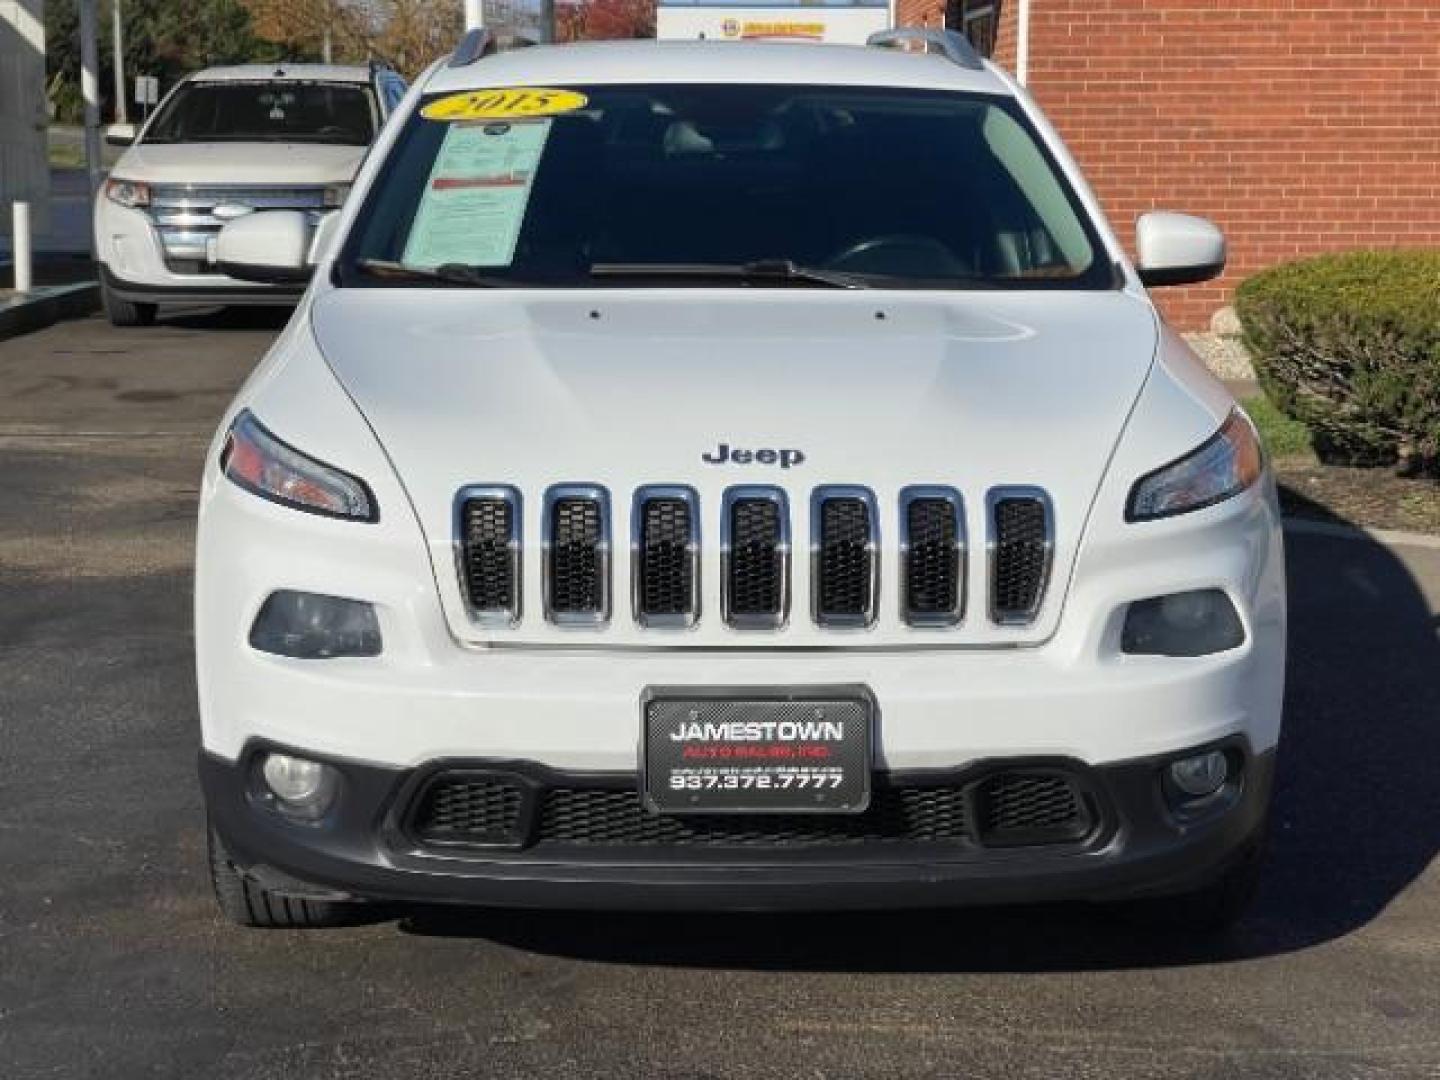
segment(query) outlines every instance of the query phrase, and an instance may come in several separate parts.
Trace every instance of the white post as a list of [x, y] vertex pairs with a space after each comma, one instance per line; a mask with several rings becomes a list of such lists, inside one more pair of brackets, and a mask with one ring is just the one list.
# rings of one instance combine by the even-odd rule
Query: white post
[[122, 14], [121, 0], [112, 0], [114, 70], [115, 120], [116, 124], [125, 124], [127, 120], [127, 98], [125, 76], [124, 72]]
[[1019, 0], [1017, 15], [1016, 72], [1016, 79], [1023, 86], [1027, 85], [1028, 77], [1030, 42], [1030, 0]]
[[30, 208], [28, 202], [18, 201], [13, 204], [13, 225], [12, 240], [14, 271], [14, 288], [17, 293], [26, 294], [30, 292], [33, 284], [30, 215]]
[[464, 18], [466, 30], [478, 29], [484, 26], [483, 0], [464, 0]]
[[79, 26], [81, 41], [81, 86], [84, 103], [85, 145], [90, 194], [92, 199], [98, 190], [102, 171], [98, 79], [99, 63], [96, 18], [96, 0], [77, 0], [79, 9]]

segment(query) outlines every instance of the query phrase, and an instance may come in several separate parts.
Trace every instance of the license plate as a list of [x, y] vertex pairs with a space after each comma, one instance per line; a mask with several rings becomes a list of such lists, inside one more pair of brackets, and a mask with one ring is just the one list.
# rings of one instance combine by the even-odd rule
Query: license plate
[[865, 687], [741, 691], [736, 689], [652, 688], [642, 698], [642, 788], [646, 808], [656, 813], [859, 813], [869, 804], [874, 701]]

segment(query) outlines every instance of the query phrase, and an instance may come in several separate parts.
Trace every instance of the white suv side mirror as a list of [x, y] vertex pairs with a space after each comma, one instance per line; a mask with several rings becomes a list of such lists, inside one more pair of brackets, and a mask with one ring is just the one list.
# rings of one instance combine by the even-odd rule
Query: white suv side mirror
[[221, 272], [235, 279], [273, 284], [298, 284], [308, 281], [312, 268], [309, 258], [312, 231], [307, 215], [301, 211], [273, 210], [252, 213], [225, 223], [217, 238], [215, 260]]
[[1226, 241], [1220, 229], [1207, 219], [1180, 213], [1157, 211], [1144, 214], [1137, 221], [1137, 270], [1143, 283], [1150, 287], [1190, 284], [1212, 279], [1223, 271], [1226, 260]]

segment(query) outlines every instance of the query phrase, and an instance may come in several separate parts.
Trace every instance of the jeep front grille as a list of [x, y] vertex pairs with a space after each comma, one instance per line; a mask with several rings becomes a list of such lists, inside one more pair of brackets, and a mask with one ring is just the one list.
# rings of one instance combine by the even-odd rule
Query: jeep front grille
[[593, 625], [607, 622], [610, 615], [610, 521], [608, 493], [601, 487], [587, 485], [551, 487], [546, 499], [544, 533], [545, 556], [544, 560], [546, 612], [550, 620], [560, 625]]
[[1026, 487], [1005, 487], [991, 490], [987, 499], [990, 534], [990, 608], [992, 620], [1003, 625], [1023, 625], [1032, 622], [1038, 613], [1048, 580], [1053, 554], [1054, 521], [1049, 498], [1042, 490]]
[[770, 629], [782, 627], [788, 618], [790, 545], [788, 501], [783, 489], [762, 487], [736, 487], [726, 492], [722, 514], [723, 595], [726, 621], [737, 628]]
[[459, 537], [458, 560], [467, 604], [473, 616], [483, 622], [513, 623], [520, 617], [521, 559], [521, 497], [514, 488], [505, 486], [475, 486], [462, 490], [458, 501], [457, 530]]
[[[971, 575], [965, 500], [957, 489], [941, 486], [906, 486], [890, 504], [863, 486], [820, 486], [809, 494], [808, 609], [815, 625], [825, 629], [868, 628], [888, 617], [894, 624], [933, 631], [955, 628], [970, 618], [971, 606], [997, 626], [1023, 627], [1034, 623], [1044, 603], [1054, 560], [1055, 516], [1049, 495], [1037, 487], [998, 487], [984, 498], [988, 573]], [[702, 618], [702, 524], [709, 516], [694, 488], [678, 485], [640, 486], [619, 520], [629, 523], [629, 577], [619, 585], [637, 625], [646, 629], [694, 627]], [[727, 625], [741, 631], [775, 631], [788, 626], [792, 596], [791, 510], [785, 490], [768, 486], [734, 486], [723, 492], [718, 518], [720, 616]], [[611, 494], [599, 484], [563, 484], [545, 490], [539, 519], [541, 608], [544, 619], [559, 626], [601, 628], [613, 618]], [[520, 624], [524, 598], [521, 492], [507, 485], [476, 485], [460, 489], [455, 505], [455, 551], [462, 598], [474, 623], [513, 627]], [[898, 586], [894, 603], [882, 604], [882, 571]], [[880, 543], [892, 525], [897, 539], [893, 550]], [[896, 552], [894, 572], [884, 570], [889, 550]]]
[[951, 487], [911, 487], [903, 490], [900, 497], [901, 617], [912, 626], [947, 627], [959, 623], [965, 614], [965, 562], [966, 548], [963, 503], [960, 494]]
[[684, 487], [651, 487], [639, 489], [635, 495], [632, 549], [635, 617], [643, 626], [691, 626], [699, 617], [700, 598], [698, 497], [692, 489]]
[[879, 540], [875, 499], [868, 489], [848, 487], [825, 487], [816, 489], [812, 497], [812, 548], [811, 555], [813, 616], [817, 624], [827, 626], [867, 627], [875, 621], [878, 605]]

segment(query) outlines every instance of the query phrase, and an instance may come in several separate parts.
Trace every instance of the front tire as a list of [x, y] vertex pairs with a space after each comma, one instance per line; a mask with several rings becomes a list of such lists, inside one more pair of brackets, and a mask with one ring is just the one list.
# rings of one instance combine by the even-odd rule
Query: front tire
[[158, 305], [153, 303], [140, 303], [128, 301], [120, 298], [107, 286], [102, 285], [102, 301], [105, 312], [111, 324], [117, 327], [139, 327], [152, 325], [156, 317]]
[[232, 861], [220, 838], [212, 827], [209, 831], [208, 852], [210, 876], [216, 900], [222, 912], [229, 921], [244, 927], [279, 929], [308, 929], [346, 925], [354, 921], [357, 904], [322, 900], [284, 894], [267, 889], [246, 877]]

